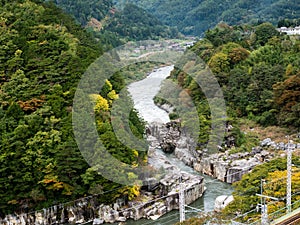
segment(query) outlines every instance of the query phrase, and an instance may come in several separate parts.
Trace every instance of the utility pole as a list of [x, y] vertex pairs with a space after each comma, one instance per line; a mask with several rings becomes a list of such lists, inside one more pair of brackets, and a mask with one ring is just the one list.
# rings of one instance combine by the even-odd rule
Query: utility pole
[[267, 225], [269, 224], [268, 217], [268, 211], [266, 203], [265, 198], [263, 198], [263, 204], [260, 206], [262, 207], [261, 210], [262, 213], [261, 222], [262, 225]]
[[263, 225], [267, 225], [268, 223], [268, 216], [267, 207], [265, 199], [266, 196], [263, 195], [263, 185], [265, 180], [263, 179], [261, 179], [261, 186], [260, 191], [261, 193], [256, 195], [261, 198], [261, 205], [260, 203], [261, 211], [261, 224]]
[[292, 149], [290, 148], [290, 144], [289, 135], [288, 137], [287, 154], [287, 184], [286, 201], [287, 213], [290, 213], [291, 211], [291, 197], [292, 179]]
[[261, 192], [260, 194], [256, 194], [257, 197], [258, 195], [261, 199], [261, 205], [260, 203], [261, 211], [261, 225], [267, 225], [269, 224], [268, 213], [266, 201], [266, 198], [271, 199], [277, 201], [280, 199], [273, 197], [265, 195], [263, 195], [263, 185], [265, 181], [264, 179], [261, 179]]
[[261, 219], [261, 225], [269, 225], [268, 217], [267, 206], [266, 202], [266, 198], [277, 201], [279, 201], [279, 199], [274, 197], [269, 196], [260, 194], [255, 194], [258, 196], [262, 198], [263, 205], [262, 203], [261, 208], [261, 214], [262, 212]]
[[180, 222], [186, 221], [185, 220], [185, 187], [184, 183], [180, 183], [179, 188], [180, 188], [179, 193], [179, 208], [180, 218]]
[[267, 207], [265, 199], [265, 197], [263, 197], [263, 185], [265, 181], [264, 179], [261, 179], [261, 224], [264, 225], [268, 224], [268, 214]]

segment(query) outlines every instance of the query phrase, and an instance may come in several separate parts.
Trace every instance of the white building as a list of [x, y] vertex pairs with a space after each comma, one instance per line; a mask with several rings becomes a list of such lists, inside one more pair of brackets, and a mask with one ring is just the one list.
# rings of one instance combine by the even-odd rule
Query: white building
[[293, 28], [291, 27], [289, 28], [285, 27], [281, 27], [277, 29], [280, 33], [286, 33], [288, 35], [300, 35], [300, 26], [298, 26]]

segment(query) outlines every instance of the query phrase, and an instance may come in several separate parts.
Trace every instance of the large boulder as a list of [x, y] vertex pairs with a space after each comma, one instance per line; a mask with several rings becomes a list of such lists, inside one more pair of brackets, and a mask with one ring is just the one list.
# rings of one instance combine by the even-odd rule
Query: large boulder
[[160, 145], [163, 151], [167, 153], [173, 153], [177, 145], [177, 141], [178, 141], [181, 135], [180, 126], [180, 122], [176, 121], [170, 121], [172, 122], [168, 122], [165, 126], [167, 128], [167, 132], [165, 136], [163, 137], [161, 142]]
[[218, 212], [222, 211], [223, 209], [233, 201], [234, 201], [234, 198], [231, 194], [230, 196], [224, 195], [220, 195], [222, 196], [218, 196], [215, 201], [214, 208], [215, 211]]
[[169, 153], [173, 153], [176, 147], [176, 140], [175, 140], [171, 137], [167, 137], [165, 138], [164, 138], [160, 144], [161, 147], [164, 152]]
[[93, 225], [99, 225], [104, 223], [104, 220], [96, 218], [93, 220]]

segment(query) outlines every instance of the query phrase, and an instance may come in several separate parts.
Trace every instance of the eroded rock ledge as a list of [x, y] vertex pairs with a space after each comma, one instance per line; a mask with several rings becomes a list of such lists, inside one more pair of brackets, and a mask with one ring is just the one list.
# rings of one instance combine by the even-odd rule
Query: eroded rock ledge
[[[163, 140], [168, 141], [161, 136], [156, 137], [149, 134], [148, 141], [150, 142], [148, 163], [156, 169], [164, 169], [164, 176], [160, 179], [151, 178], [145, 182], [141, 194], [143, 200], [126, 202], [120, 200], [115, 203], [110, 205], [106, 205], [99, 203], [96, 196], [92, 196], [85, 198], [66, 204], [59, 205], [28, 214], [11, 215], [7, 215], [4, 219], [0, 220], [1, 225], [34, 225], [71, 224], [81, 224], [89, 222], [93, 222], [93, 225], [107, 223], [123, 222], [129, 219], [138, 220], [142, 218], [152, 219], [156, 219], [174, 209], [178, 209], [179, 193], [179, 187], [180, 183], [185, 183], [185, 203], [190, 204], [202, 196], [205, 190], [203, 177], [199, 175], [195, 175], [180, 171], [177, 166], [172, 164], [166, 156], [155, 149], [162, 146], [160, 144]], [[169, 132], [170, 138], [174, 138], [174, 143], [177, 147], [181, 145], [182, 147], [186, 146], [186, 142], [179, 144], [180, 136], [180, 130], [169, 124], [164, 129]], [[154, 127], [158, 132], [162, 132], [164, 126]]]
[[242, 176], [247, 173], [251, 171], [254, 167], [263, 163], [264, 162], [269, 160], [275, 156], [271, 153], [259, 148], [250, 152], [230, 154], [229, 151], [222, 153], [213, 154], [208, 156], [203, 156], [199, 162], [194, 163], [194, 169], [224, 182], [230, 183], [230, 184], [235, 182], [241, 180]]
[[131, 201], [126, 204], [122, 200], [110, 205], [100, 204], [95, 196], [80, 199], [67, 205], [60, 205], [38, 211], [30, 214], [10, 215], [6, 216], [3, 220], [0, 220], [0, 225], [41, 225], [64, 224], [80, 224], [88, 222], [93, 222], [93, 225], [107, 223], [123, 222], [129, 219], [138, 220], [142, 218], [152, 219], [156, 219], [174, 209], [178, 209], [179, 193], [179, 186], [180, 182], [184, 183], [186, 188], [185, 195], [186, 204], [190, 204], [200, 197], [201, 197], [204, 191], [203, 177], [181, 172], [177, 173], [169, 173], [161, 180], [159, 182], [158, 194], [145, 191], [142, 193], [144, 201]]
[[179, 128], [178, 121], [172, 121], [166, 125], [155, 123], [149, 124], [149, 130], [151, 134], [157, 140], [156, 147], [163, 146], [167, 143], [176, 143], [173, 151], [175, 156], [187, 165], [193, 168], [197, 171], [227, 183], [233, 183], [240, 180], [244, 174], [249, 172], [256, 166], [270, 160], [274, 157], [274, 154], [267, 151], [261, 146], [252, 149], [252, 152], [248, 152], [231, 154], [229, 151], [209, 155], [204, 151], [200, 152], [195, 150], [195, 144], [194, 140], [184, 133], [181, 133], [181, 129]]

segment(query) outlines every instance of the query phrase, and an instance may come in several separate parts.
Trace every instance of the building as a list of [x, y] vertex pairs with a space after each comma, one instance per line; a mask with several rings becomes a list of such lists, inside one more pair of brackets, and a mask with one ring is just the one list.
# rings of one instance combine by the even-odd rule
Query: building
[[300, 35], [300, 26], [297, 26], [293, 28], [292, 27], [286, 28], [288, 27], [281, 27], [277, 29], [280, 33], [286, 33], [288, 35]]

